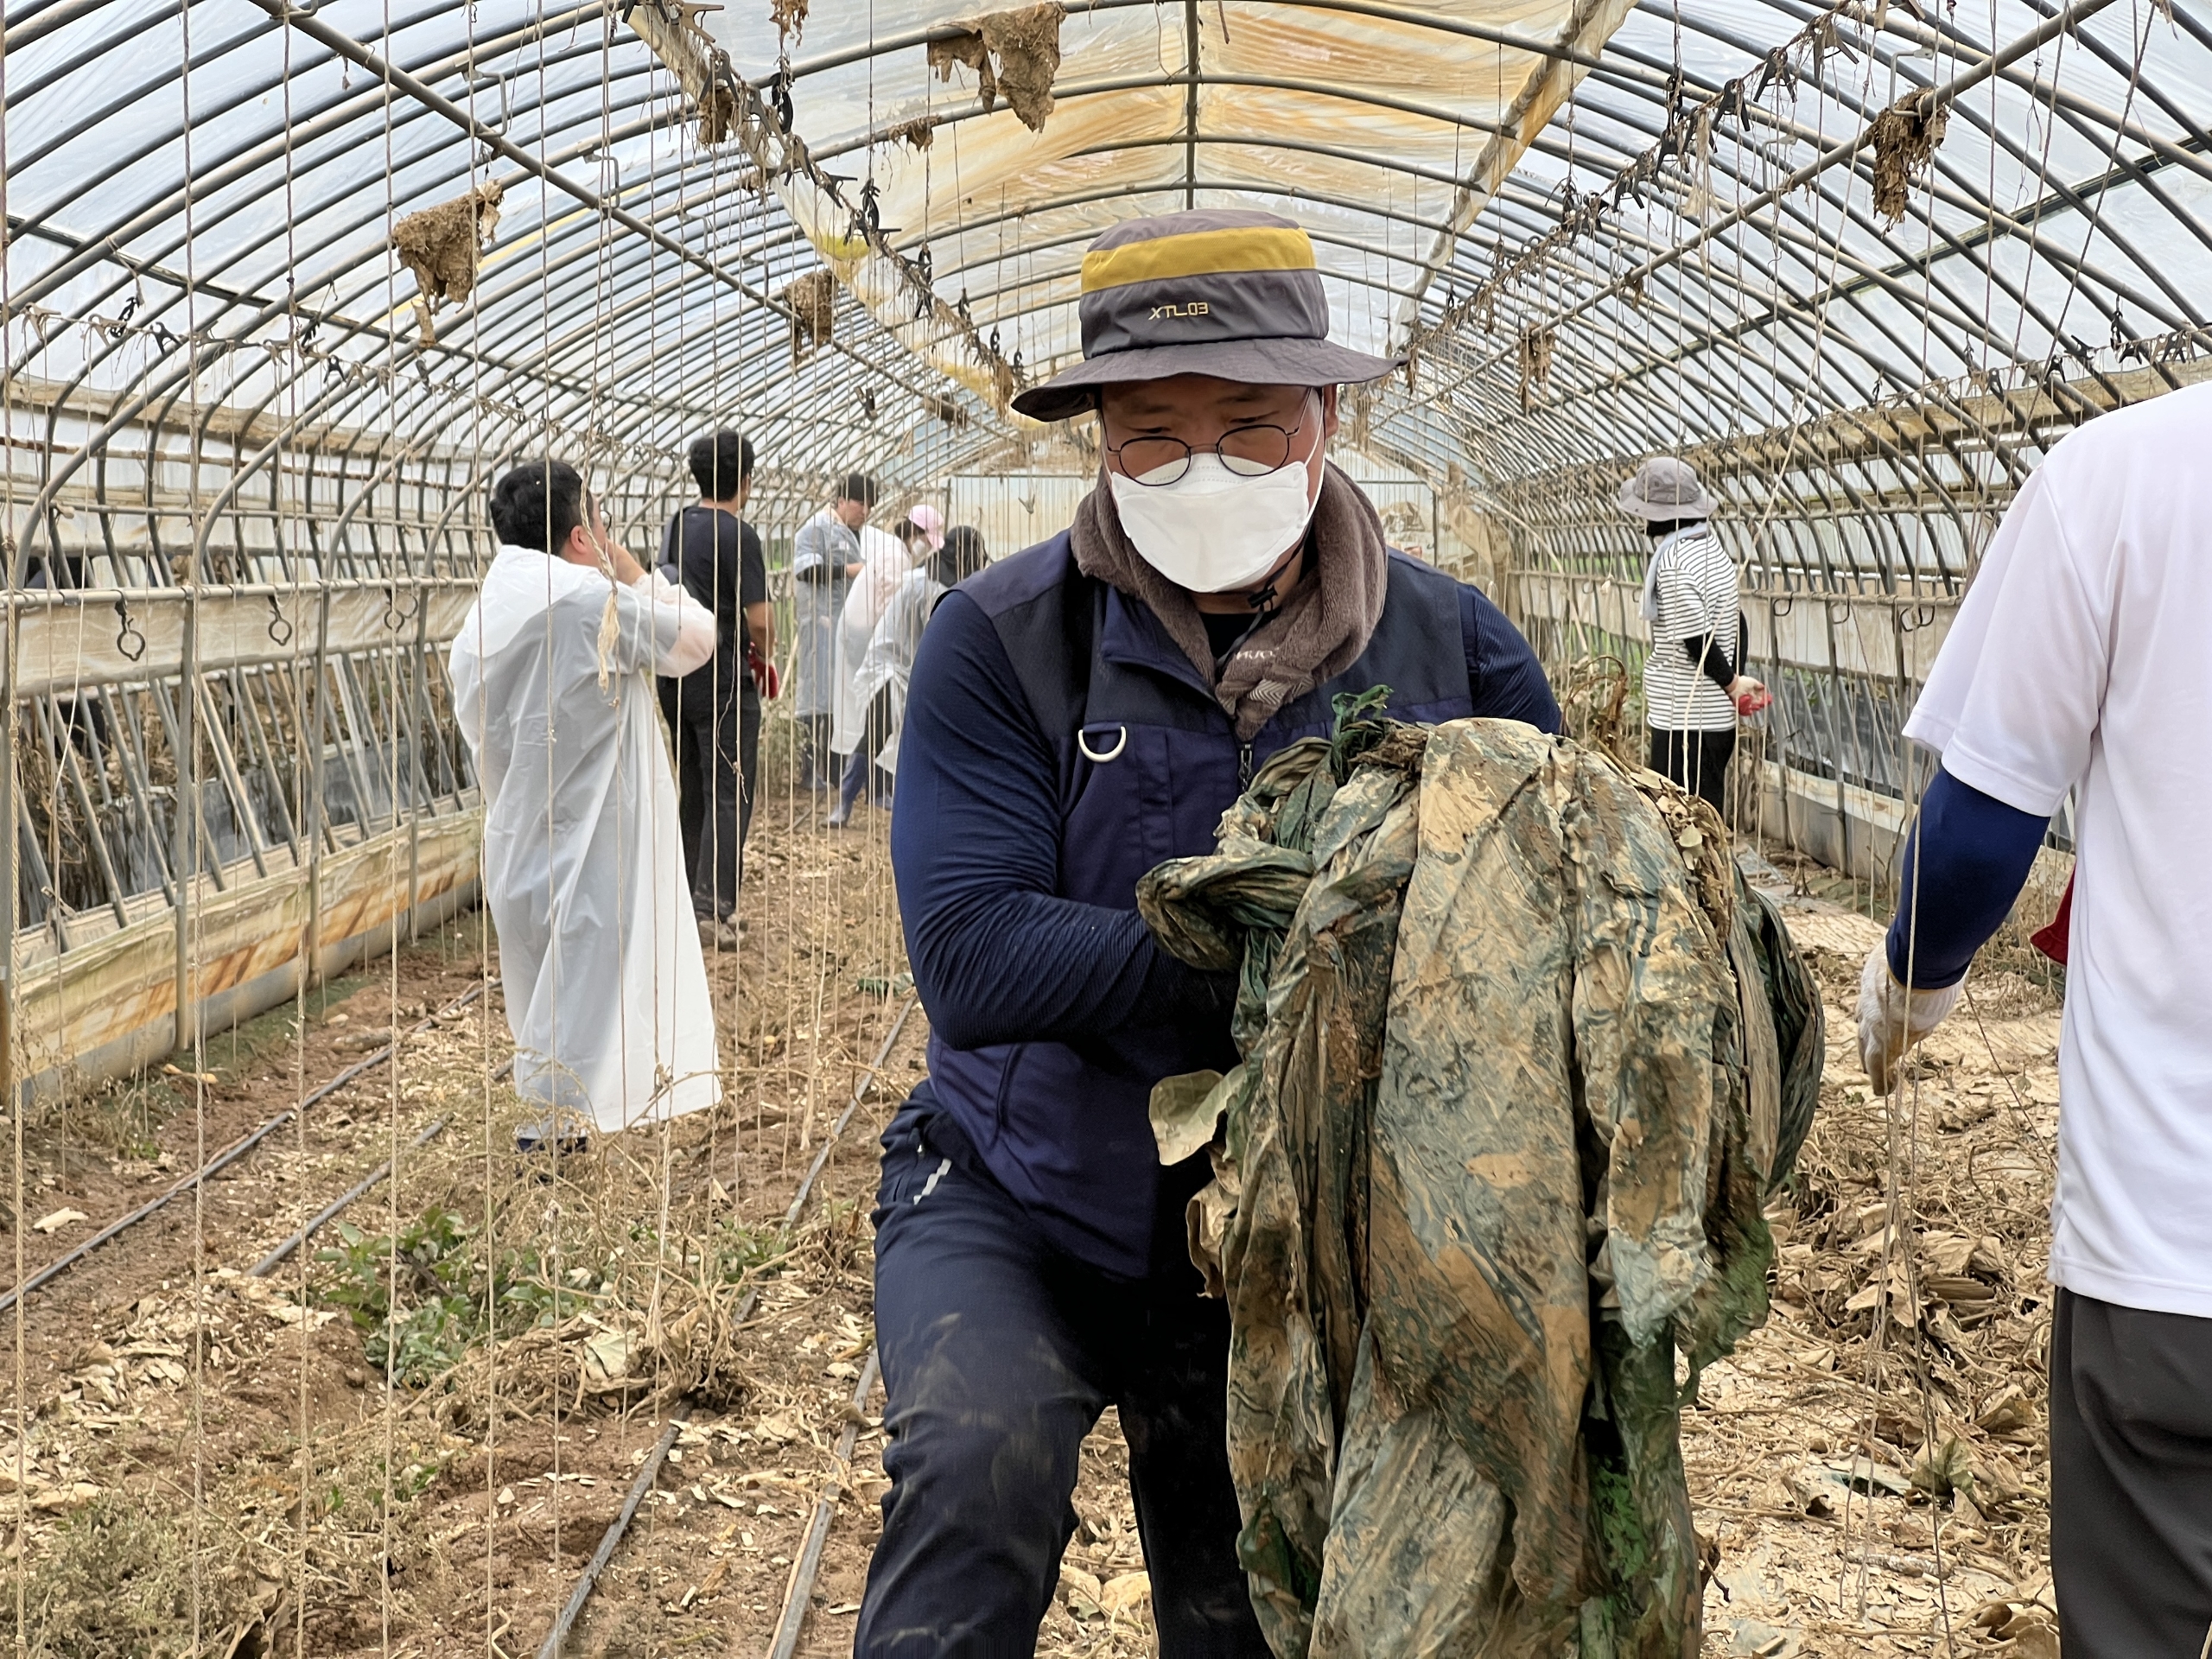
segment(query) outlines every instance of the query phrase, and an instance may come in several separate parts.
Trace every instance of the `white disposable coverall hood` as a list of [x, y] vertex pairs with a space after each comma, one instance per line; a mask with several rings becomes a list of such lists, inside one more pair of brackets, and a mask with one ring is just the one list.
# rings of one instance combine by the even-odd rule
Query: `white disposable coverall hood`
[[588, 1114], [602, 1132], [712, 1106], [721, 1096], [713, 1015], [681, 850], [677, 803], [651, 675], [683, 675], [711, 658], [716, 637], [712, 614], [655, 572], [632, 587], [536, 550], [505, 546], [496, 555], [449, 654], [454, 714], [474, 758], [485, 801], [484, 889], [497, 932], [506, 1011], [517, 1046], [515, 1087], [522, 1096]]

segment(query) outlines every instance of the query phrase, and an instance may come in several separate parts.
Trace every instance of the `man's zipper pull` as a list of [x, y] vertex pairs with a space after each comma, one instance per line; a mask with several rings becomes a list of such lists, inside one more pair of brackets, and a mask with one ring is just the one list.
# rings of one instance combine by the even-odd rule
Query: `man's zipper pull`
[[1254, 773], [1252, 745], [1248, 741], [1240, 745], [1239, 758], [1240, 788], [1249, 789], [1253, 780]]

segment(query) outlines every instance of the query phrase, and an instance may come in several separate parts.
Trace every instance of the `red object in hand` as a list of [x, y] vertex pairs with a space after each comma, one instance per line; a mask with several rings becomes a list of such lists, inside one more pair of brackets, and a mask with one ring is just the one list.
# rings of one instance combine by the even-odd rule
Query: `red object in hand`
[[1763, 686], [1756, 690], [1745, 692], [1736, 698], [1736, 707], [1739, 715], [1747, 717], [1758, 714], [1771, 705], [1775, 700], [1771, 693]]
[[774, 701], [779, 694], [779, 677], [774, 664], [763, 657], [755, 643], [749, 637], [746, 642], [746, 668], [761, 697], [766, 701]]
[[2031, 935], [2030, 942], [2036, 949], [2057, 963], [2064, 965], [2068, 963], [2070, 937], [2070, 911], [2074, 886], [2071, 876], [2051, 922]]

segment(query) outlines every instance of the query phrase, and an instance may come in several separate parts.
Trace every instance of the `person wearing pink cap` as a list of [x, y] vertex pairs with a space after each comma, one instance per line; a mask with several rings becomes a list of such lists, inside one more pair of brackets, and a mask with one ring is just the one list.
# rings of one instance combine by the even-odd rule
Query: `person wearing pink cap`
[[944, 516], [933, 506], [923, 502], [913, 506], [903, 519], [893, 527], [891, 534], [908, 543], [917, 566], [943, 547], [945, 537]]

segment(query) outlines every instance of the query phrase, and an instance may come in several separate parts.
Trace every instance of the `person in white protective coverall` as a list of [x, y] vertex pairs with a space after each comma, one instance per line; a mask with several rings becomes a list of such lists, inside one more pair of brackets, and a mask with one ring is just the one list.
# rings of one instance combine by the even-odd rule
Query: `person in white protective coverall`
[[854, 757], [871, 751], [882, 740], [880, 730], [870, 734], [867, 723], [873, 691], [862, 693], [858, 685], [861, 661], [891, 601], [917, 567], [925, 563], [943, 544], [943, 519], [934, 508], [923, 504], [887, 532], [866, 525], [858, 532], [863, 551], [861, 574], [851, 583], [840, 617], [836, 666], [837, 696], [830, 743], [842, 777], [841, 804], [828, 821], [839, 828], [849, 818], [851, 803], [868, 780], [868, 762]]
[[948, 588], [981, 570], [988, 561], [982, 533], [971, 526], [957, 526], [944, 533], [940, 545], [907, 575], [890, 600], [856, 668], [855, 688], [864, 712], [861, 734], [844, 776], [839, 804], [827, 821], [831, 827], [845, 826], [872, 770], [879, 768], [887, 776], [895, 775], [898, 734], [904, 715], [910, 671], [930, 614]]
[[868, 474], [855, 473], [842, 480], [836, 499], [803, 524], [794, 539], [791, 565], [795, 632], [793, 669], [788, 698], [799, 747], [804, 787], [826, 791], [836, 786], [830, 747], [840, 681], [838, 638], [841, 616], [850, 583], [862, 575], [864, 567], [860, 532], [877, 499], [877, 486]]
[[604, 1133], [708, 1107], [719, 1100], [718, 1059], [711, 1005], [685, 874], [677, 804], [652, 677], [683, 675], [711, 660], [717, 638], [712, 613], [613, 543], [575, 469], [556, 461], [517, 467], [494, 486], [490, 515], [501, 543], [449, 654], [454, 706], [486, 799], [483, 886], [498, 938], [505, 1001], [517, 1049], [515, 1089], [550, 1109], [545, 1134], [573, 1146], [575, 1114]]

